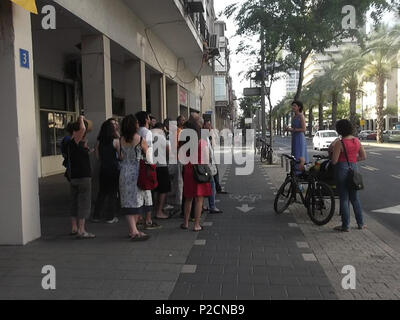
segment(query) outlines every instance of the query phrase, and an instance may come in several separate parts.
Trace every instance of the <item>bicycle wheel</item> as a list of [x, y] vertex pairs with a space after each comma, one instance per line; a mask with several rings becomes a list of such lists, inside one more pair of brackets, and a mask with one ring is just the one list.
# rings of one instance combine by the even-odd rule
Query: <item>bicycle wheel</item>
[[325, 225], [330, 221], [334, 214], [335, 210], [335, 200], [333, 191], [330, 186], [323, 182], [317, 181], [314, 186], [309, 201], [307, 211], [310, 218], [313, 223], [319, 226]]
[[264, 162], [266, 159], [266, 152], [265, 148], [262, 148], [261, 151], [261, 162]]
[[281, 214], [282, 213], [288, 208], [291, 203], [292, 195], [293, 192], [292, 181], [291, 179], [287, 179], [282, 185], [278, 191], [274, 202], [274, 209], [277, 214]]

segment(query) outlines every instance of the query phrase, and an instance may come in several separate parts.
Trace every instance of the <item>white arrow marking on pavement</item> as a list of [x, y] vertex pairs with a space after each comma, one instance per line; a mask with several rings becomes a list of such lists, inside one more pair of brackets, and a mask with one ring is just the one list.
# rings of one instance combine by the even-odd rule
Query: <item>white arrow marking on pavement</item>
[[248, 204], [244, 204], [240, 207], [235, 207], [239, 210], [244, 213], [248, 213], [250, 211], [254, 209], [254, 207], [249, 207]]
[[377, 155], [383, 155], [380, 153], [374, 152], [370, 152], [370, 154]]
[[400, 179], [400, 175], [395, 176], [397, 175], [391, 175], [393, 178]]
[[369, 166], [361, 166], [362, 168], [370, 171], [379, 171], [379, 169]]
[[376, 210], [372, 211], [374, 212], [381, 213], [396, 214], [400, 214], [400, 205], [392, 207]]

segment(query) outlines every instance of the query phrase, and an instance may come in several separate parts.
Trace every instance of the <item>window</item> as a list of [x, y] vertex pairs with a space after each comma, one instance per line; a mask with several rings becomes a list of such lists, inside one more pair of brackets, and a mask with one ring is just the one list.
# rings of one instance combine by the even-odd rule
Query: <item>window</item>
[[225, 77], [215, 77], [215, 100], [218, 101], [227, 101], [227, 89]]
[[66, 134], [65, 129], [68, 123], [76, 119], [75, 104], [75, 94], [73, 85], [40, 77], [39, 80], [39, 93], [40, 115], [41, 145], [41, 151], [42, 157], [50, 156], [61, 155], [61, 142]]

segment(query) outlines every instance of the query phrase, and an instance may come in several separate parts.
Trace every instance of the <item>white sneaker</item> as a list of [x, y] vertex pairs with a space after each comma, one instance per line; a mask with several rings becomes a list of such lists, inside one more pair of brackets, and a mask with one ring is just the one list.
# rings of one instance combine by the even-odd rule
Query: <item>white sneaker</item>
[[115, 217], [111, 220], [105, 222], [108, 224], [114, 224], [119, 222], [119, 219], [116, 217]]

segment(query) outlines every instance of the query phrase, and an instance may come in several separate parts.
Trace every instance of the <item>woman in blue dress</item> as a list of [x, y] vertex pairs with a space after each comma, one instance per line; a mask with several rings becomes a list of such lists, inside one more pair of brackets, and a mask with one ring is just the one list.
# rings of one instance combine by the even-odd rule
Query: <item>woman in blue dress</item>
[[294, 115], [292, 122], [292, 127], [287, 128], [286, 131], [292, 132], [292, 155], [301, 162], [298, 166], [299, 172], [300, 174], [304, 169], [305, 163], [309, 162], [308, 161], [307, 146], [305, 135], [306, 129], [305, 115], [304, 117], [303, 110], [304, 110], [303, 103], [299, 101], [294, 101], [292, 104], [292, 108]]

